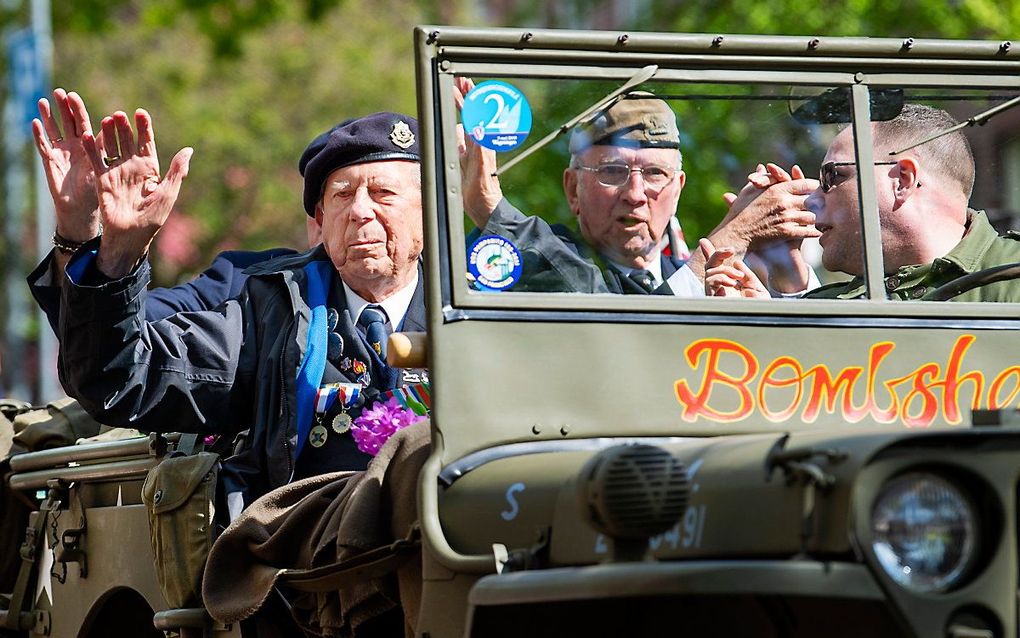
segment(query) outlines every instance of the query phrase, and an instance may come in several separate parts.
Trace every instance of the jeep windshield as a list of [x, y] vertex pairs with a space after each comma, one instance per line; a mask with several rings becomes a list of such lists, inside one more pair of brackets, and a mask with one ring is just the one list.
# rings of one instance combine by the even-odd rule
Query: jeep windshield
[[[440, 361], [464, 373], [457, 391], [475, 394], [472, 429], [491, 427], [503, 440], [630, 433], [664, 434], [874, 423], [920, 426], [968, 424], [972, 409], [1016, 405], [1020, 371], [1001, 351], [1017, 323], [1020, 282], [1009, 242], [992, 270], [975, 246], [1011, 229], [1020, 213], [1019, 109], [962, 130], [973, 156], [946, 135], [902, 153], [892, 153], [924, 139], [915, 131], [872, 128], [920, 107], [961, 122], [1020, 95], [1016, 69], [989, 43], [973, 43], [953, 61], [934, 49], [903, 50], [901, 41], [870, 40], [867, 46], [792, 38], [596, 34], [447, 30], [421, 33], [419, 75], [426, 150], [426, 208], [441, 289], [432, 291], [446, 325], [464, 332], [466, 350], [455, 360], [439, 353]], [[730, 223], [735, 254], [760, 281], [762, 298], [705, 297], [699, 241]], [[489, 217], [477, 214], [483, 182], [459, 153], [458, 126], [464, 146], [490, 155], [503, 198]], [[920, 215], [922, 197], [953, 182], [960, 193], [956, 216]], [[669, 122], [613, 114], [654, 98], [676, 115], [676, 151]], [[780, 225], [762, 211], [752, 224], [739, 216], [753, 208], [802, 210]], [[756, 170], [765, 186], [741, 190]], [[732, 210], [725, 193], [741, 194]], [[606, 141], [622, 131], [624, 142]]]

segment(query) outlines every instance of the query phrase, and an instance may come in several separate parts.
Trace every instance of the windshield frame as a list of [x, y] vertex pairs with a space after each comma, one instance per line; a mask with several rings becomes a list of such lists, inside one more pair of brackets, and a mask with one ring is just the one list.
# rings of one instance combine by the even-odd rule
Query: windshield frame
[[[740, 36], [733, 38], [735, 54], [726, 55], [679, 53], [675, 51], [702, 46], [695, 36], [660, 34], [633, 34], [626, 44], [642, 53], [619, 52], [608, 44], [610, 33], [534, 31], [528, 47], [522, 46], [516, 29], [477, 30], [421, 27], [417, 33], [423, 42], [438, 30], [443, 44], [420, 47], [419, 82], [426, 220], [436, 220], [441, 244], [429, 255], [440, 263], [440, 301], [445, 321], [492, 317], [528, 317], [519, 313], [541, 313], [547, 318], [635, 321], [748, 323], [788, 321], [818, 325], [845, 320], [850, 326], [860, 320], [893, 325], [948, 321], [963, 324], [978, 318], [990, 320], [986, 327], [1018, 327], [1016, 304], [998, 304], [889, 301], [885, 294], [874, 178], [870, 171], [859, 171], [858, 185], [861, 205], [868, 298], [851, 302], [828, 300], [798, 300], [794, 307], [781, 300], [762, 300], [752, 303], [739, 300], [541, 293], [487, 294], [470, 290], [461, 273], [466, 272], [466, 254], [448, 247], [464, 245], [463, 210], [459, 197], [460, 177], [455, 131], [459, 118], [451, 97], [454, 76], [497, 78], [593, 79], [622, 83], [648, 63], [660, 65], [657, 74], [645, 86], [664, 82], [849, 87], [851, 91], [858, 167], [872, 163], [868, 87], [931, 88], [965, 87], [1020, 91], [1017, 59], [995, 59], [991, 43], [966, 41], [948, 49], [945, 42], [921, 41], [920, 50], [932, 49], [931, 57], [903, 57], [891, 40], [832, 39], [833, 56], [813, 55], [802, 46], [803, 38]], [[546, 49], [537, 44], [539, 33], [550, 40]], [[568, 38], [574, 50], [564, 50]]]

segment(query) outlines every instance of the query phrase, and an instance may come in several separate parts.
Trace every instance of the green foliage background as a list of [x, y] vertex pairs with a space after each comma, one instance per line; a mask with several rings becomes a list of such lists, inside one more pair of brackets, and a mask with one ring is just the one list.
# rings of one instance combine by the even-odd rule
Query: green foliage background
[[[304, 247], [306, 243], [297, 158], [309, 139], [344, 118], [379, 110], [415, 112], [412, 26], [422, 23], [488, 26], [587, 28], [628, 31], [1006, 39], [1018, 33], [1020, 4], [980, 0], [845, 0], [493, 0], [51, 0], [54, 51], [53, 84], [82, 93], [95, 122], [110, 112], [146, 107], [153, 115], [164, 164], [177, 149], [189, 144], [197, 150], [175, 216], [194, 229], [195, 251], [185, 264], [161, 262], [156, 254], [156, 284], [171, 285], [200, 271], [216, 251], [228, 248]], [[16, 201], [0, 186], [0, 211], [15, 211], [3, 222], [6, 236], [0, 237], [0, 270], [9, 290], [0, 300], [0, 349], [7, 364], [0, 381], [8, 389], [39, 383], [30, 348], [41, 326], [27, 312], [32, 303], [20, 282], [36, 262], [32, 225], [35, 203], [28, 183], [27, 198]], [[723, 153], [687, 156], [688, 186], [680, 203], [688, 238], [700, 236], [724, 210], [718, 196], [760, 159], [750, 145]], [[683, 133], [695, 141], [714, 134], [733, 140], [744, 123], [721, 108], [689, 117], [679, 108]], [[522, 188], [522, 208], [558, 212], [560, 221], [568, 221], [556, 180], [540, 180], [542, 188]], [[528, 186], [531, 175], [560, 174], [565, 156], [565, 141], [535, 158], [510, 178]], [[0, 30], [27, 27], [32, 0], [0, 0]], [[35, 168], [35, 151], [26, 143], [18, 163]], [[683, 211], [705, 212], [701, 228]], [[5, 63], [0, 98], [6, 99], [9, 85]], [[548, 116], [575, 114], [550, 110]], [[16, 305], [25, 308], [14, 321]]]
[[[540, 26], [686, 32], [972, 38], [1004, 38], [1017, 31], [1020, 5], [978, 0], [905, 0], [901, 2], [789, 0], [766, 2], [747, 0], [561, 0], [554, 2], [439, 0], [79, 0], [73, 2], [53, 1], [54, 84], [81, 92], [95, 120], [117, 109], [147, 108], [154, 116], [158, 142], [165, 159], [185, 144], [197, 149], [177, 213], [194, 221], [198, 234], [198, 257], [183, 269], [158, 269], [160, 283], [171, 283], [200, 269], [216, 249], [305, 245], [296, 159], [309, 139], [343, 118], [378, 110], [415, 111], [411, 28], [425, 22], [494, 26]], [[750, 167], [759, 160], [747, 149], [734, 149], [732, 156], [686, 163], [690, 183], [699, 183], [698, 193], [685, 194], [684, 206], [721, 210], [717, 194], [733, 187], [725, 167]], [[743, 123], [722, 113], [703, 113], [682, 123], [692, 136], [712, 130], [729, 137]], [[0, 24], [9, 27], [27, 24], [28, 7], [9, 0], [0, 11]], [[554, 152], [522, 172], [561, 170], [562, 155]], [[521, 205], [536, 206], [558, 194], [535, 192]], [[709, 229], [687, 228], [689, 236]]]

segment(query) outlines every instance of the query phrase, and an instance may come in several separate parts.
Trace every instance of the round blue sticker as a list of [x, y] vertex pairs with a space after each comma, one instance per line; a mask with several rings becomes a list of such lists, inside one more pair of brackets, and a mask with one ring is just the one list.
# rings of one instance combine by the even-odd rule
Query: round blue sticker
[[479, 84], [466, 95], [461, 117], [467, 136], [483, 146], [498, 151], [509, 151], [522, 144], [529, 134], [532, 123], [532, 113], [528, 102], [523, 93], [511, 85], [500, 81], [486, 81]]
[[493, 235], [485, 235], [476, 240], [469, 250], [468, 259], [468, 269], [477, 284], [484, 290], [498, 291], [507, 289], [514, 285], [520, 278], [522, 270], [521, 256], [516, 247], [507, 239]]

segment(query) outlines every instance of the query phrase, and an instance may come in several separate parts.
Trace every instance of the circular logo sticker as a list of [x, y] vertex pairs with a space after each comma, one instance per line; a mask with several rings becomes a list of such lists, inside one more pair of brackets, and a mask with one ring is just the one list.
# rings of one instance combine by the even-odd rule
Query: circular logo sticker
[[532, 123], [532, 115], [529, 103], [523, 93], [511, 85], [500, 81], [486, 81], [479, 84], [466, 95], [461, 117], [467, 136], [483, 146], [498, 151], [509, 151], [522, 144], [529, 134]]
[[520, 277], [522, 269], [520, 253], [510, 241], [502, 237], [491, 235], [486, 235], [478, 239], [471, 247], [468, 257], [468, 270], [478, 284], [484, 289], [498, 291], [507, 289], [514, 285]]

